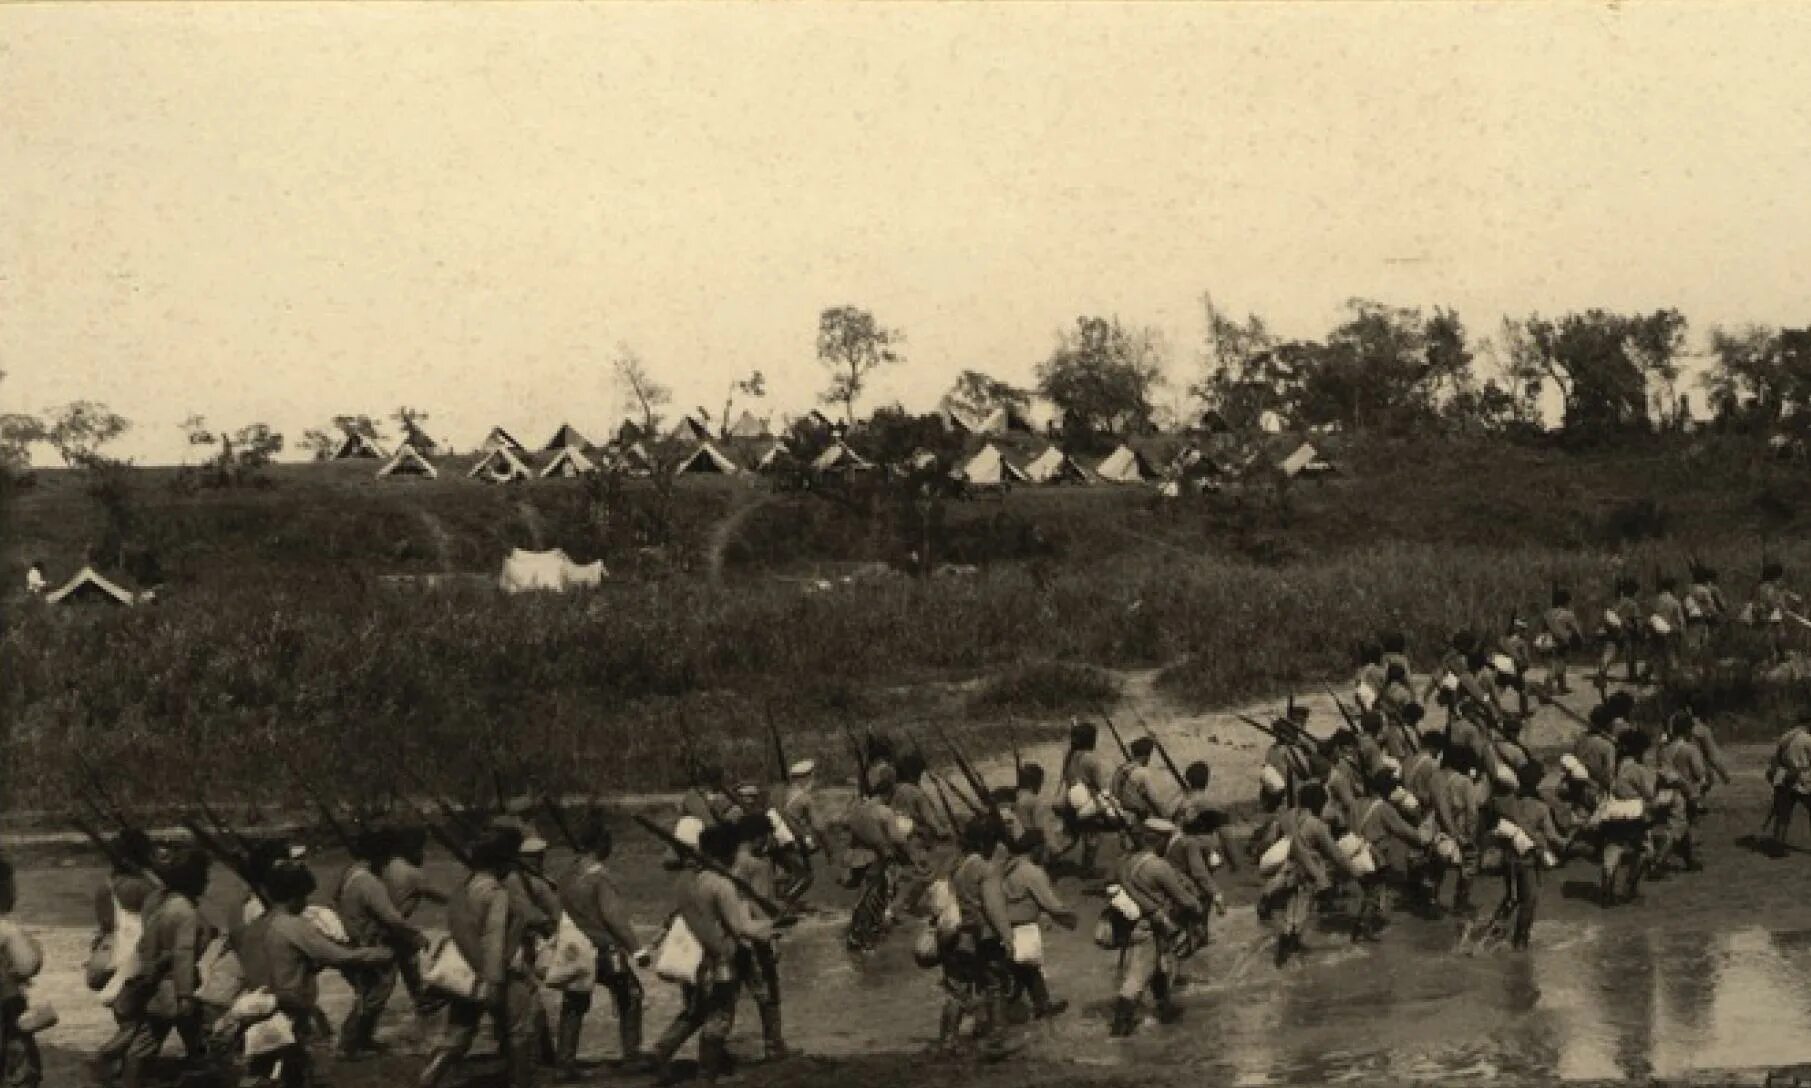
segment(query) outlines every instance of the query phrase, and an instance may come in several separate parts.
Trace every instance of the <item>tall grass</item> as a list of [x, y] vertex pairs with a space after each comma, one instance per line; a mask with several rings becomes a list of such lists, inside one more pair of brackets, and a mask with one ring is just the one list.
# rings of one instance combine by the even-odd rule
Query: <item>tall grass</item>
[[[1034, 577], [1014, 567], [949, 581], [884, 580], [811, 595], [772, 581], [718, 589], [688, 581], [610, 586], [592, 596], [508, 598], [488, 592], [396, 593], [348, 581], [237, 590], [204, 589], [157, 606], [119, 612], [25, 609], [0, 642], [0, 710], [9, 726], [7, 804], [56, 805], [77, 751], [138, 802], [175, 803], [192, 790], [274, 804], [293, 799], [298, 776], [348, 796], [374, 800], [425, 787], [457, 797], [484, 795], [498, 771], [516, 786], [652, 790], [680, 785], [687, 743], [720, 756], [736, 774], [770, 773], [773, 761], [765, 719], [770, 710], [800, 755], [814, 755], [835, 775], [846, 771], [844, 727], [895, 726], [964, 709], [933, 682], [1006, 674], [976, 706], [985, 713], [1039, 715], [1074, 703], [1076, 666], [1163, 667], [1162, 690], [1190, 707], [1224, 704], [1345, 676], [1355, 641], [1388, 626], [1404, 630], [1424, 661], [1456, 626], [1498, 631], [1512, 610], [1531, 615], [1556, 579], [1575, 588], [1582, 614], [1603, 606], [1616, 557], [1602, 553], [1384, 545], [1284, 569], [1163, 555]], [[1752, 555], [1736, 546], [1717, 554], [1732, 599], [1747, 596]], [[1635, 572], [1679, 558], [1656, 550], [1623, 557]], [[1794, 570], [1811, 569], [1811, 549], [1795, 546], [1783, 556]]]

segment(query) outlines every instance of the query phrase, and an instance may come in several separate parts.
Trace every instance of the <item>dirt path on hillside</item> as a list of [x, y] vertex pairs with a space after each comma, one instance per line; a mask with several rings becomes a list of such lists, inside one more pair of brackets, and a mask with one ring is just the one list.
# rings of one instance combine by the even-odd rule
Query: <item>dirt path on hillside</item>
[[775, 501], [776, 497], [772, 491], [750, 489], [745, 492], [747, 499], [712, 526], [705, 542], [704, 557], [707, 577], [713, 585], [721, 584], [726, 550], [752, 515], [759, 510]]
[[442, 573], [455, 573], [454, 546], [453, 538], [439, 518], [429, 510], [416, 508], [416, 515], [426, 529], [435, 547]]

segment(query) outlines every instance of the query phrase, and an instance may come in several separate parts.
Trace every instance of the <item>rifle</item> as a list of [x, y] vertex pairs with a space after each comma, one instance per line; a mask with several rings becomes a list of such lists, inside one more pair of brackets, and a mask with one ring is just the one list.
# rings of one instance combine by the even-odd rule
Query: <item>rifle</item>
[[1144, 729], [1153, 746], [1174, 777], [1179, 787], [1185, 796], [1189, 790], [1186, 779], [1154, 730], [1134, 705], [1130, 708], [1139, 725]]
[[1023, 780], [1024, 765], [1014, 726], [1013, 719], [1009, 716], [1008, 723], [1008, 733], [1013, 759], [1014, 766], [1015, 784]]
[[694, 848], [687, 845], [639, 813], [631, 815], [640, 826], [680, 855], [725, 878], [745, 896], [775, 919], [776, 924], [791, 917], [788, 909], [774, 902], [732, 871]]
[[185, 815], [178, 822], [190, 832], [202, 849], [212, 855], [245, 884], [262, 905], [269, 907], [269, 900], [253, 875], [245, 858], [226, 847], [205, 830], [193, 816]]
[[958, 836], [961, 822], [957, 816], [941, 778], [933, 773], [931, 777], [935, 789], [941, 802], [945, 815], [948, 820], [952, 837]]
[[97, 772], [78, 749], [74, 755], [86, 781], [86, 786], [92, 797], [88, 802], [98, 815], [110, 818], [123, 829], [133, 826], [122, 807], [107, 789]]
[[543, 790], [540, 795], [541, 804], [556, 829], [567, 846], [576, 852], [579, 848], [577, 837], [573, 832], [562, 810], [551, 795]]
[[1323, 685], [1347, 726], [1355, 733], [1359, 732], [1358, 724], [1329, 685]]
[[936, 727], [938, 736], [950, 750], [958, 767], [982, 804], [986, 805], [990, 796], [990, 791], [984, 779], [969, 762], [960, 748], [940, 727]]
[[866, 799], [869, 795], [869, 781], [868, 764], [864, 750], [854, 734], [852, 727], [845, 721], [843, 725], [843, 731], [848, 742], [856, 764], [858, 773], [857, 782], [857, 793], [859, 798]]
[[142, 872], [142, 868], [113, 847], [88, 819], [80, 815], [73, 815], [69, 817], [71, 824], [90, 841], [114, 868], [136, 874]]
[[[950, 783], [941, 775], [934, 771], [928, 771], [934, 782], [938, 784], [939, 788], [946, 788], [955, 796], [963, 801], [965, 805], [977, 816], [985, 815], [986, 811], [984, 805], [973, 799]], [[958, 830], [960, 824], [952, 825], [952, 835]]]
[[791, 766], [787, 758], [781, 733], [773, 716], [771, 702], [766, 702], [764, 706], [765, 719], [772, 742], [777, 763], [778, 782], [784, 783], [788, 780]]
[[1115, 725], [1102, 708], [1096, 708], [1114, 738], [1124, 760], [1128, 761], [1132, 758], [1129, 748]]
[[196, 803], [201, 813], [217, 831], [231, 840], [235, 848], [244, 856], [248, 858], [253, 855], [253, 844], [233, 828], [203, 799], [198, 797]]
[[1184, 775], [1168, 752], [1166, 747], [1152, 729], [1147, 724], [1146, 729], [1155, 749], [1172, 774], [1184, 795], [1188, 793], [1190, 788]]

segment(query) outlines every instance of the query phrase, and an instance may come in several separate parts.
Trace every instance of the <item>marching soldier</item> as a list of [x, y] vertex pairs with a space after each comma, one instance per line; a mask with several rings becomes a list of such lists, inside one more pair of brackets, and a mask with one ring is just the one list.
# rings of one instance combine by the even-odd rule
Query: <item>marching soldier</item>
[[844, 855], [846, 888], [861, 888], [861, 894], [852, 912], [845, 943], [852, 952], [873, 950], [891, 923], [898, 868], [903, 867], [916, 874], [925, 868], [925, 861], [918, 855], [909, 830], [891, 806], [896, 789], [892, 767], [871, 768], [873, 780], [872, 793], [854, 804], [846, 817], [851, 841]]
[[1114, 830], [1123, 824], [1111, 787], [1105, 763], [1097, 751], [1097, 731], [1093, 723], [1072, 722], [1069, 749], [1065, 756], [1061, 774], [1063, 796], [1059, 813], [1063, 817], [1072, 843], [1079, 843], [1082, 851], [1080, 866], [1084, 874], [1095, 874], [1101, 830]]
[[1118, 1038], [1131, 1035], [1136, 1027], [1137, 1003], [1147, 989], [1153, 995], [1159, 1022], [1172, 1023], [1183, 1015], [1180, 1006], [1175, 1003], [1171, 984], [1175, 965], [1171, 944], [1178, 929], [1187, 926], [1202, 913], [1201, 903], [1180, 874], [1162, 856], [1177, 828], [1167, 820], [1147, 819], [1138, 829], [1138, 848], [1121, 862], [1117, 877], [1118, 886], [1135, 906], [1139, 916], [1132, 920], [1122, 956], [1111, 1033]]
[[420, 1088], [438, 1088], [454, 1065], [469, 1052], [481, 1021], [487, 1017], [493, 1022], [505, 1063], [507, 1083], [513, 1088], [528, 1088], [535, 1082], [536, 1008], [540, 1006], [535, 977], [519, 953], [527, 946], [527, 920], [505, 883], [516, 866], [524, 836], [520, 828], [504, 825], [490, 828], [470, 848], [471, 871], [448, 903], [448, 926], [453, 944], [477, 976], [476, 990], [468, 997], [450, 1001], [445, 1035], [420, 1078]]
[[[779, 957], [774, 939], [754, 937], [740, 941], [736, 954], [736, 973], [744, 982], [756, 1006], [761, 1025], [765, 1060], [771, 1062], [783, 1060], [792, 1054], [783, 1037], [782, 1004], [778, 967]], [[777, 898], [777, 866], [773, 857], [778, 848], [770, 821], [756, 811], [745, 818], [739, 826], [740, 840], [732, 872], [746, 884], [771, 902]], [[744, 903], [752, 909], [755, 903], [744, 894]]]
[[1280, 909], [1282, 916], [1276, 955], [1277, 967], [1285, 965], [1290, 955], [1307, 951], [1303, 937], [1315, 896], [1333, 887], [1326, 868], [1332, 866], [1348, 879], [1357, 880], [1361, 877], [1350, 859], [1338, 848], [1320, 814], [1328, 803], [1325, 789], [1318, 781], [1308, 781], [1297, 787], [1297, 805], [1280, 813], [1272, 832], [1271, 844], [1283, 839], [1289, 843], [1286, 861], [1266, 885], [1257, 909], [1261, 922]]
[[1000, 1006], [1010, 968], [1009, 945], [1013, 929], [1008, 917], [1001, 865], [996, 856], [1001, 847], [999, 821], [983, 816], [970, 821], [962, 831], [963, 854], [949, 880], [961, 916], [958, 931], [945, 948], [946, 961], [953, 967], [946, 977], [954, 983], [944, 1010], [942, 1040], [946, 1046], [953, 1045], [964, 1013], [973, 1017], [975, 1039], [997, 1049]]
[[1543, 617], [1545, 629], [1541, 636], [1537, 636], [1537, 648], [1542, 650], [1546, 667], [1546, 694], [1549, 702], [1558, 695], [1570, 694], [1572, 690], [1567, 679], [1567, 657], [1582, 648], [1585, 642], [1584, 631], [1571, 606], [1572, 598], [1569, 590], [1556, 586], [1552, 590], [1551, 605]]
[[1657, 760], [1663, 782], [1679, 792], [1679, 801], [1674, 805], [1669, 817], [1669, 837], [1685, 871], [1698, 871], [1702, 867], [1696, 855], [1694, 829], [1703, 807], [1702, 802], [1713, 781], [1701, 751], [1693, 741], [1692, 734], [1695, 721], [1689, 711], [1679, 711], [1669, 720], [1667, 737], [1659, 750]]
[[[655, 1045], [654, 1056], [661, 1085], [676, 1083], [672, 1062], [677, 1051], [693, 1034], [699, 1035], [699, 1065], [704, 1078], [714, 1081], [729, 1071], [727, 1042], [733, 1026], [743, 978], [737, 970], [738, 952], [744, 941], [772, 940], [772, 923], [752, 917], [736, 885], [719, 872], [688, 858], [677, 883], [678, 914], [704, 951], [694, 982], [683, 987], [683, 1007]], [[726, 824], [708, 828], [700, 838], [699, 853], [725, 870], [735, 863], [740, 841], [737, 829]]]
[[1784, 659], [1786, 648], [1786, 620], [1788, 614], [1800, 606], [1800, 598], [1783, 587], [1784, 567], [1776, 561], [1769, 561], [1763, 564], [1762, 574], [1746, 612], [1749, 622], [1766, 631], [1771, 659], [1776, 662]]
[[1043, 865], [1046, 840], [1042, 831], [1033, 827], [1007, 842], [1009, 856], [1001, 872], [1001, 890], [1005, 903], [1006, 921], [1012, 926], [1011, 969], [1021, 990], [1030, 998], [1034, 1018], [1045, 1019], [1061, 1015], [1068, 1007], [1068, 1001], [1052, 999], [1043, 971], [1043, 945], [1039, 928], [1041, 918], [1047, 916], [1066, 929], [1073, 930], [1077, 924], [1077, 915], [1057, 894]]
[[1156, 777], [1150, 765], [1155, 746], [1153, 739], [1147, 736], [1134, 739], [1129, 745], [1130, 759], [1115, 772], [1112, 791], [1126, 820], [1135, 823], [1149, 817], [1160, 815], [1167, 807], [1160, 799]]
[[1371, 778], [1371, 795], [1358, 810], [1352, 829], [1371, 852], [1375, 866], [1373, 873], [1361, 877], [1362, 896], [1359, 914], [1354, 924], [1352, 941], [1379, 940], [1388, 922], [1389, 905], [1388, 876], [1392, 871], [1406, 871], [1411, 857], [1417, 856], [1432, 844], [1434, 829], [1433, 823], [1424, 823], [1418, 827], [1408, 821], [1389, 798], [1397, 787], [1396, 774], [1388, 768], [1380, 768]]
[[147, 916], [138, 956], [140, 976], [127, 984], [135, 996], [126, 999], [141, 1009], [135, 1033], [126, 1051], [120, 1078], [121, 1088], [144, 1088], [147, 1065], [158, 1056], [169, 1033], [177, 1032], [192, 1058], [206, 1052], [197, 993], [199, 983], [198, 956], [206, 944], [207, 927], [197, 907], [208, 886], [210, 862], [207, 853], [194, 846], [179, 851], [164, 869], [163, 893]]
[[[348, 1057], [368, 1052], [370, 1043], [366, 1019], [373, 1028], [382, 1003], [371, 1009], [365, 1003], [380, 989], [386, 998], [394, 984], [393, 950], [372, 927], [369, 914], [362, 922], [379, 939], [345, 946], [327, 938], [313, 922], [302, 916], [315, 885], [312, 875], [301, 865], [281, 864], [273, 867], [266, 885], [271, 889], [272, 908], [252, 924], [264, 958], [259, 973], [267, 973], [265, 983], [276, 998], [278, 1010], [290, 1020], [296, 1041], [280, 1055], [284, 1088], [309, 1088], [312, 1082], [310, 1047], [318, 1003], [317, 973], [324, 967], [336, 967], [351, 979], [358, 979], [353, 1010], [349, 1015], [341, 1045], [357, 1031], [359, 1044]], [[367, 868], [360, 876], [351, 894], [355, 900], [370, 893], [366, 883], [379, 885], [375, 894], [382, 894], [381, 883]], [[388, 974], [388, 983], [372, 984], [372, 974]]]
[[1506, 908], [1514, 908], [1510, 939], [1511, 947], [1520, 950], [1528, 947], [1538, 904], [1539, 872], [1551, 859], [1556, 859], [1562, 839], [1548, 805], [1540, 796], [1541, 769], [1538, 763], [1531, 761], [1518, 768], [1518, 787], [1512, 796], [1495, 801], [1486, 820], [1503, 846]]
[[[412, 926], [414, 917], [423, 902], [445, 905], [448, 896], [429, 883], [424, 872], [427, 832], [425, 828], [411, 825], [398, 828], [393, 833], [393, 851], [381, 870], [384, 887], [397, 911]], [[411, 941], [392, 945], [398, 975], [418, 1015], [428, 1015], [440, 1007], [440, 999], [428, 992], [422, 982], [419, 962]]]
[[26, 988], [41, 970], [43, 963], [42, 949], [38, 942], [11, 918], [16, 905], [17, 889], [14, 867], [9, 861], [0, 858], [0, 1082], [11, 1088], [36, 1088], [42, 1081], [42, 1061], [33, 1030], [22, 1022], [29, 1008]]
[[1657, 590], [1649, 623], [1650, 638], [1655, 648], [1653, 669], [1656, 680], [1663, 682], [1670, 676], [1687, 630], [1687, 616], [1683, 605], [1676, 593], [1677, 579], [1672, 575], [1662, 573], [1657, 580]]
[[[374, 829], [360, 832], [354, 840], [355, 858], [343, 875], [336, 898], [336, 909], [355, 948], [405, 949], [409, 957], [427, 947], [427, 939], [399, 912], [379, 874], [392, 855], [394, 840], [388, 832]], [[397, 983], [396, 953], [371, 958], [371, 966], [351, 965], [343, 971], [355, 997], [340, 1030], [339, 1059], [355, 1061], [377, 1052], [375, 1035], [380, 1017]]]
[[[574, 861], [559, 884], [561, 908], [596, 950], [596, 981], [610, 993], [617, 1017], [620, 1046], [619, 1067], [628, 1072], [643, 1072], [652, 1064], [642, 1050], [643, 988], [633, 968], [649, 966], [651, 955], [639, 940], [617, 886], [606, 867], [613, 850], [613, 836], [595, 813], [577, 830]], [[556, 1044], [562, 1079], [575, 1079], [579, 1073], [578, 1052], [585, 1019], [593, 1002], [590, 990], [567, 989], [562, 995]]]
[[1765, 831], [1773, 841], [1783, 845], [1786, 841], [1795, 809], [1803, 805], [1811, 817], [1811, 715], [1806, 715], [1780, 738], [1767, 771], [1767, 779], [1773, 787], [1773, 803]]

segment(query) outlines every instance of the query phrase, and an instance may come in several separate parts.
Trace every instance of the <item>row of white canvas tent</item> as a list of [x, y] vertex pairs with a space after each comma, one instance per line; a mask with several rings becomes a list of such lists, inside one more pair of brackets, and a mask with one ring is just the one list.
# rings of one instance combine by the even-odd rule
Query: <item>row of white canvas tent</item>
[[[1006, 451], [990, 439], [962, 459], [950, 475], [975, 486], [1066, 483], [1141, 483], [1185, 475], [1196, 469], [1207, 456], [1194, 444], [1183, 446], [1169, 463], [1157, 468], [1133, 443], [1122, 443], [1098, 462], [1086, 466], [1054, 443], [1031, 455]], [[466, 476], [495, 483], [564, 477], [571, 478], [606, 469], [644, 476], [654, 472], [653, 459], [641, 441], [618, 441], [603, 447], [592, 446], [571, 424], [562, 424], [540, 451], [552, 456], [537, 467], [525, 446], [501, 426], [491, 430]], [[748, 471], [766, 472], [792, 453], [784, 439], [768, 437], [759, 448], [746, 439], [717, 440], [694, 436], [687, 453], [674, 468], [680, 474], [736, 475]], [[1272, 453], [1274, 466], [1286, 476], [1311, 475], [1332, 470], [1320, 450], [1305, 440]], [[876, 467], [837, 436], [813, 459], [811, 467], [819, 472], [862, 471]], [[438, 478], [438, 469], [422, 452], [405, 443], [379, 468], [378, 477], [409, 476]], [[349, 433], [342, 451], [344, 456], [375, 456], [383, 451], [367, 437]], [[939, 460], [930, 450], [918, 449], [907, 460], [904, 468], [923, 472]], [[1260, 454], [1254, 450], [1237, 469], [1246, 470], [1256, 464]], [[724, 451], [730, 445], [738, 457]]]

